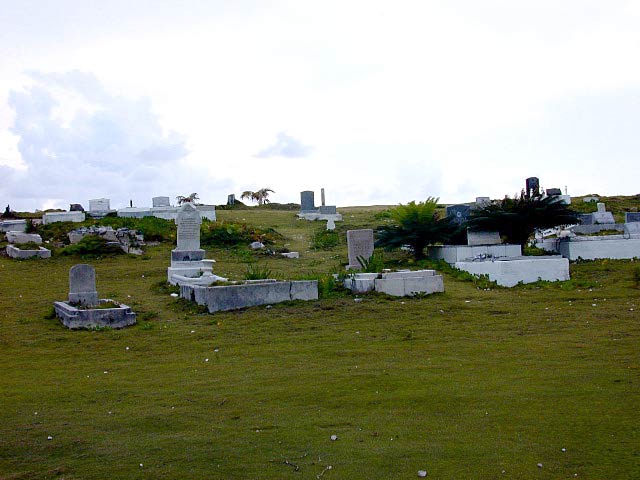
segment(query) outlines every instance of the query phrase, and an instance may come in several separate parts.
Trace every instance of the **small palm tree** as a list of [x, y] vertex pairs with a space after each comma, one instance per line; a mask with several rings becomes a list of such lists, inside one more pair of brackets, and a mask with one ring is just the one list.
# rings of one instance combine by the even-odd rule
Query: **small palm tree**
[[255, 197], [258, 203], [258, 205], [262, 205], [266, 203], [269, 203], [270, 201], [268, 197], [270, 193], [275, 193], [272, 189], [268, 188], [263, 188], [255, 192]]
[[195, 203], [198, 199], [199, 201], [199, 197], [197, 193], [191, 193], [191, 194], [185, 197], [186, 196], [177, 196], [176, 198], [178, 205], [181, 205], [185, 203]]
[[416, 261], [425, 258], [424, 249], [430, 244], [447, 241], [456, 230], [456, 225], [448, 218], [439, 218], [437, 211], [438, 198], [428, 197], [426, 201], [417, 203], [413, 201], [405, 205], [400, 205], [390, 210], [390, 215], [395, 224], [381, 227], [377, 230], [377, 237], [376, 246], [382, 247], [388, 250], [402, 247], [406, 245], [410, 246]]
[[243, 192], [241, 195], [241, 199], [249, 199], [258, 203], [258, 205], [262, 205], [269, 202], [268, 197], [270, 193], [276, 193], [272, 189], [268, 188], [263, 188], [254, 192], [248, 190]]
[[511, 243], [520, 244], [524, 249], [530, 237], [536, 229], [548, 228], [577, 223], [578, 219], [577, 213], [570, 208], [557, 196], [542, 197], [542, 195], [526, 196], [523, 190], [518, 197], [511, 198], [506, 197], [501, 201], [487, 206], [473, 212], [467, 224], [471, 230], [490, 231], [497, 231]]

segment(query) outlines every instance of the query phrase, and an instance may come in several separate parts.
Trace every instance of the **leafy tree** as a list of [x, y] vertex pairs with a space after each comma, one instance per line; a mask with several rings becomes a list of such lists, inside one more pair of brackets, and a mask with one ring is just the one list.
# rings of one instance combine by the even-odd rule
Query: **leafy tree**
[[498, 203], [492, 203], [481, 209], [473, 211], [467, 225], [471, 230], [490, 231], [497, 231], [510, 243], [520, 244], [524, 250], [529, 239], [536, 229], [548, 228], [577, 223], [578, 219], [577, 213], [562, 202], [560, 198], [556, 196], [544, 197], [540, 195], [527, 196], [523, 190], [517, 198], [506, 197]]
[[178, 205], [181, 205], [185, 203], [195, 203], [198, 199], [199, 201], [199, 197], [197, 193], [191, 193], [191, 194], [185, 197], [186, 196], [177, 196], [176, 198]]
[[390, 210], [389, 215], [394, 224], [377, 228], [376, 246], [389, 250], [407, 245], [411, 247], [416, 261], [425, 258], [424, 249], [430, 244], [447, 241], [456, 230], [456, 225], [448, 218], [439, 218], [437, 210], [438, 198], [429, 197], [423, 202], [417, 203], [413, 201], [405, 205], [400, 205]]
[[255, 201], [255, 192], [247, 190], [248, 191], [244, 191], [241, 195], [241, 199], [248, 199], [252, 201]]

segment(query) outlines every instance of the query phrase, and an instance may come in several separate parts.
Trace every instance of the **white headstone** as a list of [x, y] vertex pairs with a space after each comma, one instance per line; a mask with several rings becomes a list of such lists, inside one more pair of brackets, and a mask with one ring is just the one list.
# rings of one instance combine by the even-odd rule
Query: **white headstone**
[[600, 213], [604, 213], [606, 212], [606, 208], [605, 203], [600, 202], [598, 203], [597, 204], [597, 212]]
[[102, 212], [110, 210], [110, 199], [103, 198], [99, 199], [95, 199], [89, 200], [89, 212]]
[[177, 246], [176, 250], [196, 250], [200, 249], [200, 226], [202, 221], [200, 214], [197, 210], [195, 205], [190, 202], [185, 202], [178, 213], [176, 218], [177, 228]]
[[152, 207], [170, 207], [170, 197], [164, 196], [160, 196], [158, 197], [153, 197], [152, 200]]
[[333, 218], [329, 218], [327, 221], [326, 230], [333, 231], [331, 230], [335, 230], [336, 224], [335, 226], [335, 222]]

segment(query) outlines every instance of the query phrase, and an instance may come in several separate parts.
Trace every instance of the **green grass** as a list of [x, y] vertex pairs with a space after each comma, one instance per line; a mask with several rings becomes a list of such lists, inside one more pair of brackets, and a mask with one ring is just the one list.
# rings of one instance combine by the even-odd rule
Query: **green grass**
[[[261, 209], [218, 211], [219, 220], [274, 229], [284, 237], [280, 246], [302, 253], [298, 260], [234, 249], [210, 248], [207, 257], [217, 259], [213, 273], [241, 280], [253, 262], [280, 278], [322, 278], [325, 292], [320, 301], [296, 302], [211, 315], [194, 305], [170, 296], [175, 290], [164, 285], [171, 244], [149, 247], [144, 257], [123, 256], [95, 259], [99, 296], [130, 305], [138, 315], [138, 325], [123, 330], [68, 331], [50, 316], [52, 301], [67, 299], [68, 271], [78, 258], [58, 256], [42, 261], [17, 262], [0, 256], [0, 361], [0, 479], [59, 479], [294, 478], [353, 479], [417, 478], [417, 470], [427, 469], [429, 478], [575, 478], [608, 479], [640, 477], [640, 291], [637, 287], [637, 261], [583, 262], [571, 265], [572, 281], [558, 284], [542, 283], [509, 289], [480, 286], [445, 270], [445, 294], [403, 299], [367, 294], [359, 304], [349, 294], [331, 289], [328, 273], [342, 271], [347, 260], [344, 240], [329, 250], [311, 249], [318, 223], [296, 220], [293, 212]], [[339, 230], [376, 226], [385, 220], [373, 218], [385, 207], [343, 209], [344, 221]], [[385, 254], [385, 261], [398, 266], [415, 265], [403, 253]]]

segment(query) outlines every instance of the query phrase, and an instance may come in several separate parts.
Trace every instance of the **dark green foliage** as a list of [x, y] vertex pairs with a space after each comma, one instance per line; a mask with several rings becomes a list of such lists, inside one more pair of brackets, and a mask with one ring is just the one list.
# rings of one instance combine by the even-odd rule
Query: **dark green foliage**
[[40, 246], [40, 245], [34, 242], [25, 242], [27, 243], [15, 244], [16, 247], [21, 249], [24, 250], [38, 250]]
[[216, 246], [230, 246], [248, 244], [257, 241], [261, 242], [266, 245], [270, 245], [283, 238], [277, 231], [271, 228], [265, 229], [247, 226], [246, 224], [217, 222], [204, 222], [201, 228], [201, 245], [213, 247]]
[[376, 247], [382, 247], [387, 250], [395, 249], [407, 245], [411, 247], [416, 261], [425, 258], [424, 250], [427, 245], [447, 241], [453, 235], [457, 228], [449, 218], [439, 218], [436, 210], [438, 206], [438, 199], [430, 197], [425, 201], [417, 203], [413, 201], [389, 210], [390, 217], [395, 224], [379, 227], [377, 231]]
[[313, 237], [312, 248], [316, 250], [328, 250], [333, 248], [337, 246], [339, 242], [339, 236], [337, 232], [323, 229], [316, 232]]
[[154, 217], [132, 218], [107, 216], [97, 221], [98, 225], [110, 226], [115, 229], [122, 228], [127, 228], [139, 231], [144, 237], [145, 241], [154, 241], [167, 242], [175, 240], [176, 236], [176, 226], [174, 221]]
[[636, 288], [640, 288], [640, 267], [637, 267], [634, 269], [633, 276], [635, 287]]
[[68, 246], [61, 250], [61, 255], [72, 255], [93, 256], [98, 257], [124, 254], [123, 250], [117, 245], [110, 243], [102, 237], [94, 235], [87, 235], [76, 244]]
[[506, 197], [500, 202], [491, 204], [482, 209], [473, 211], [467, 225], [471, 230], [488, 231], [498, 231], [501, 236], [505, 237], [508, 243], [520, 244], [524, 249], [528, 240], [535, 230], [576, 223], [578, 219], [576, 212], [560, 201], [559, 197], [526, 196], [522, 191], [520, 196], [515, 198]]
[[26, 219], [26, 228], [25, 232], [28, 233], [36, 233], [36, 228], [33, 223], [32, 219]]
[[532, 246], [526, 246], [523, 250], [523, 255], [528, 256], [544, 256], [549, 255], [549, 253], [542, 249]]
[[61, 242], [65, 244], [69, 244], [68, 232], [74, 229], [79, 228], [80, 224], [72, 222], [56, 222], [54, 223], [37, 225], [36, 232], [41, 235], [42, 239], [54, 242]]

